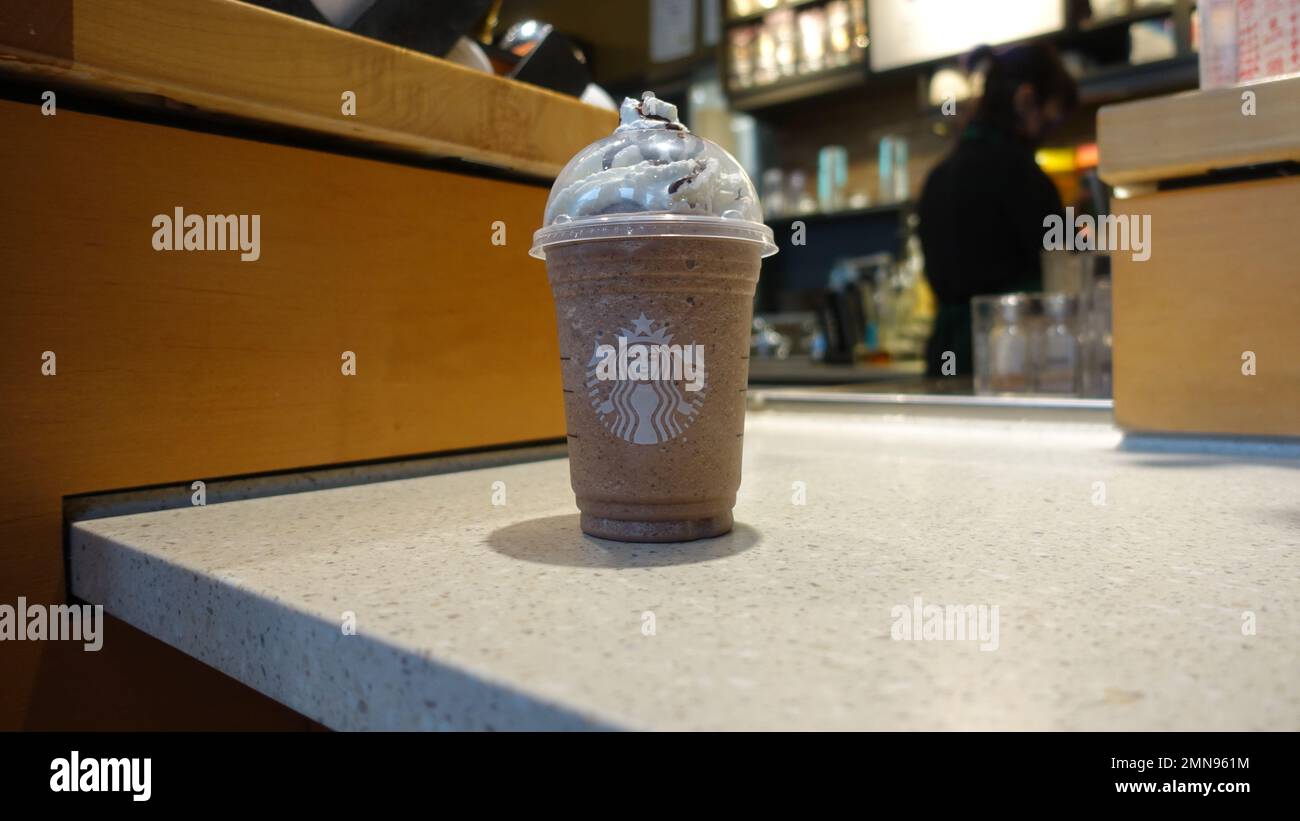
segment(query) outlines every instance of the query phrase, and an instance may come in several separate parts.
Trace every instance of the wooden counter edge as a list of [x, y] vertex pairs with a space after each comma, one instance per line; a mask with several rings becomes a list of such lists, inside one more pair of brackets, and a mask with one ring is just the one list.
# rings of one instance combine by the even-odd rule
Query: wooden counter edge
[[[41, 4], [0, 4], [0, 73], [87, 88], [139, 101], [146, 94], [165, 107], [172, 101], [217, 114], [303, 129], [428, 157], [464, 159], [530, 175], [552, 178], [579, 148], [611, 132], [617, 114], [542, 88], [475, 71], [437, 58], [232, 0], [139, 0], [128, 5], [95, 0], [54, 0]], [[356, 116], [342, 113], [343, 92], [355, 93]]]
[[1288, 161], [1300, 160], [1300, 75], [1256, 84], [1196, 91], [1101, 107], [1097, 122], [1100, 153], [1100, 176], [1111, 185], [1128, 185], [1198, 175], [1217, 170]]

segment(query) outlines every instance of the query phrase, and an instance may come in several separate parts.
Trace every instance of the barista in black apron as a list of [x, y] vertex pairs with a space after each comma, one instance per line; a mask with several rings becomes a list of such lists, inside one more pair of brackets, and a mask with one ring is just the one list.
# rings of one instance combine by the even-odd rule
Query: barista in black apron
[[1034, 153], [1043, 136], [1077, 104], [1077, 87], [1051, 46], [1033, 43], [997, 53], [985, 46], [970, 57], [976, 72], [984, 75], [984, 91], [953, 150], [935, 167], [926, 180], [918, 207], [920, 235], [928, 279], [938, 301], [935, 325], [926, 350], [928, 376], [940, 376], [944, 352], [954, 352], [958, 374], [972, 373], [970, 297], [977, 295], [1042, 290], [1041, 256], [1047, 216], [1065, 211], [1054, 184], [1035, 162]]

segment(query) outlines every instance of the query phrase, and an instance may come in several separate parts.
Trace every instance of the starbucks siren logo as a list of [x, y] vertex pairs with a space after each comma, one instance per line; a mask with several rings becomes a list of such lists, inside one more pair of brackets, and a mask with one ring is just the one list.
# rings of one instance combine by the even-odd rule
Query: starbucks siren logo
[[597, 339], [593, 356], [587, 366], [587, 385], [592, 406], [606, 429], [629, 443], [650, 445], [663, 443], [681, 434], [697, 417], [705, 397], [704, 345], [695, 344], [673, 344], [663, 325], [654, 330], [655, 320], [647, 318], [644, 312], [632, 322], [636, 330], [621, 329], [615, 344], [603, 344]]

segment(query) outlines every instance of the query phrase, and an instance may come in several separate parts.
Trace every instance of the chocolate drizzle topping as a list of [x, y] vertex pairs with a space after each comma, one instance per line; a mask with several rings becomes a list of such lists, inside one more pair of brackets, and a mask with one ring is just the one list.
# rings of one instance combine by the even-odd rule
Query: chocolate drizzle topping
[[697, 159], [694, 163], [692, 173], [682, 178], [675, 181], [668, 186], [667, 190], [669, 194], [674, 194], [684, 185], [695, 180], [705, 167], [705, 163]]

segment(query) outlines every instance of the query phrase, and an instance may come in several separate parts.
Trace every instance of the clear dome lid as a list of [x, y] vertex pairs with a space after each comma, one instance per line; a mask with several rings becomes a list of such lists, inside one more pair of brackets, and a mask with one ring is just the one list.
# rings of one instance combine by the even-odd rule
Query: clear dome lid
[[579, 241], [644, 236], [684, 236], [729, 239], [760, 244], [764, 258], [777, 252], [772, 230], [763, 223], [761, 206], [753, 184], [739, 163], [719, 145], [692, 133], [677, 119], [677, 108], [646, 92], [641, 100], [625, 99], [620, 110], [620, 124], [612, 134], [579, 151], [559, 174], [547, 201], [543, 227], [534, 234], [533, 257], [544, 258], [546, 247]]

